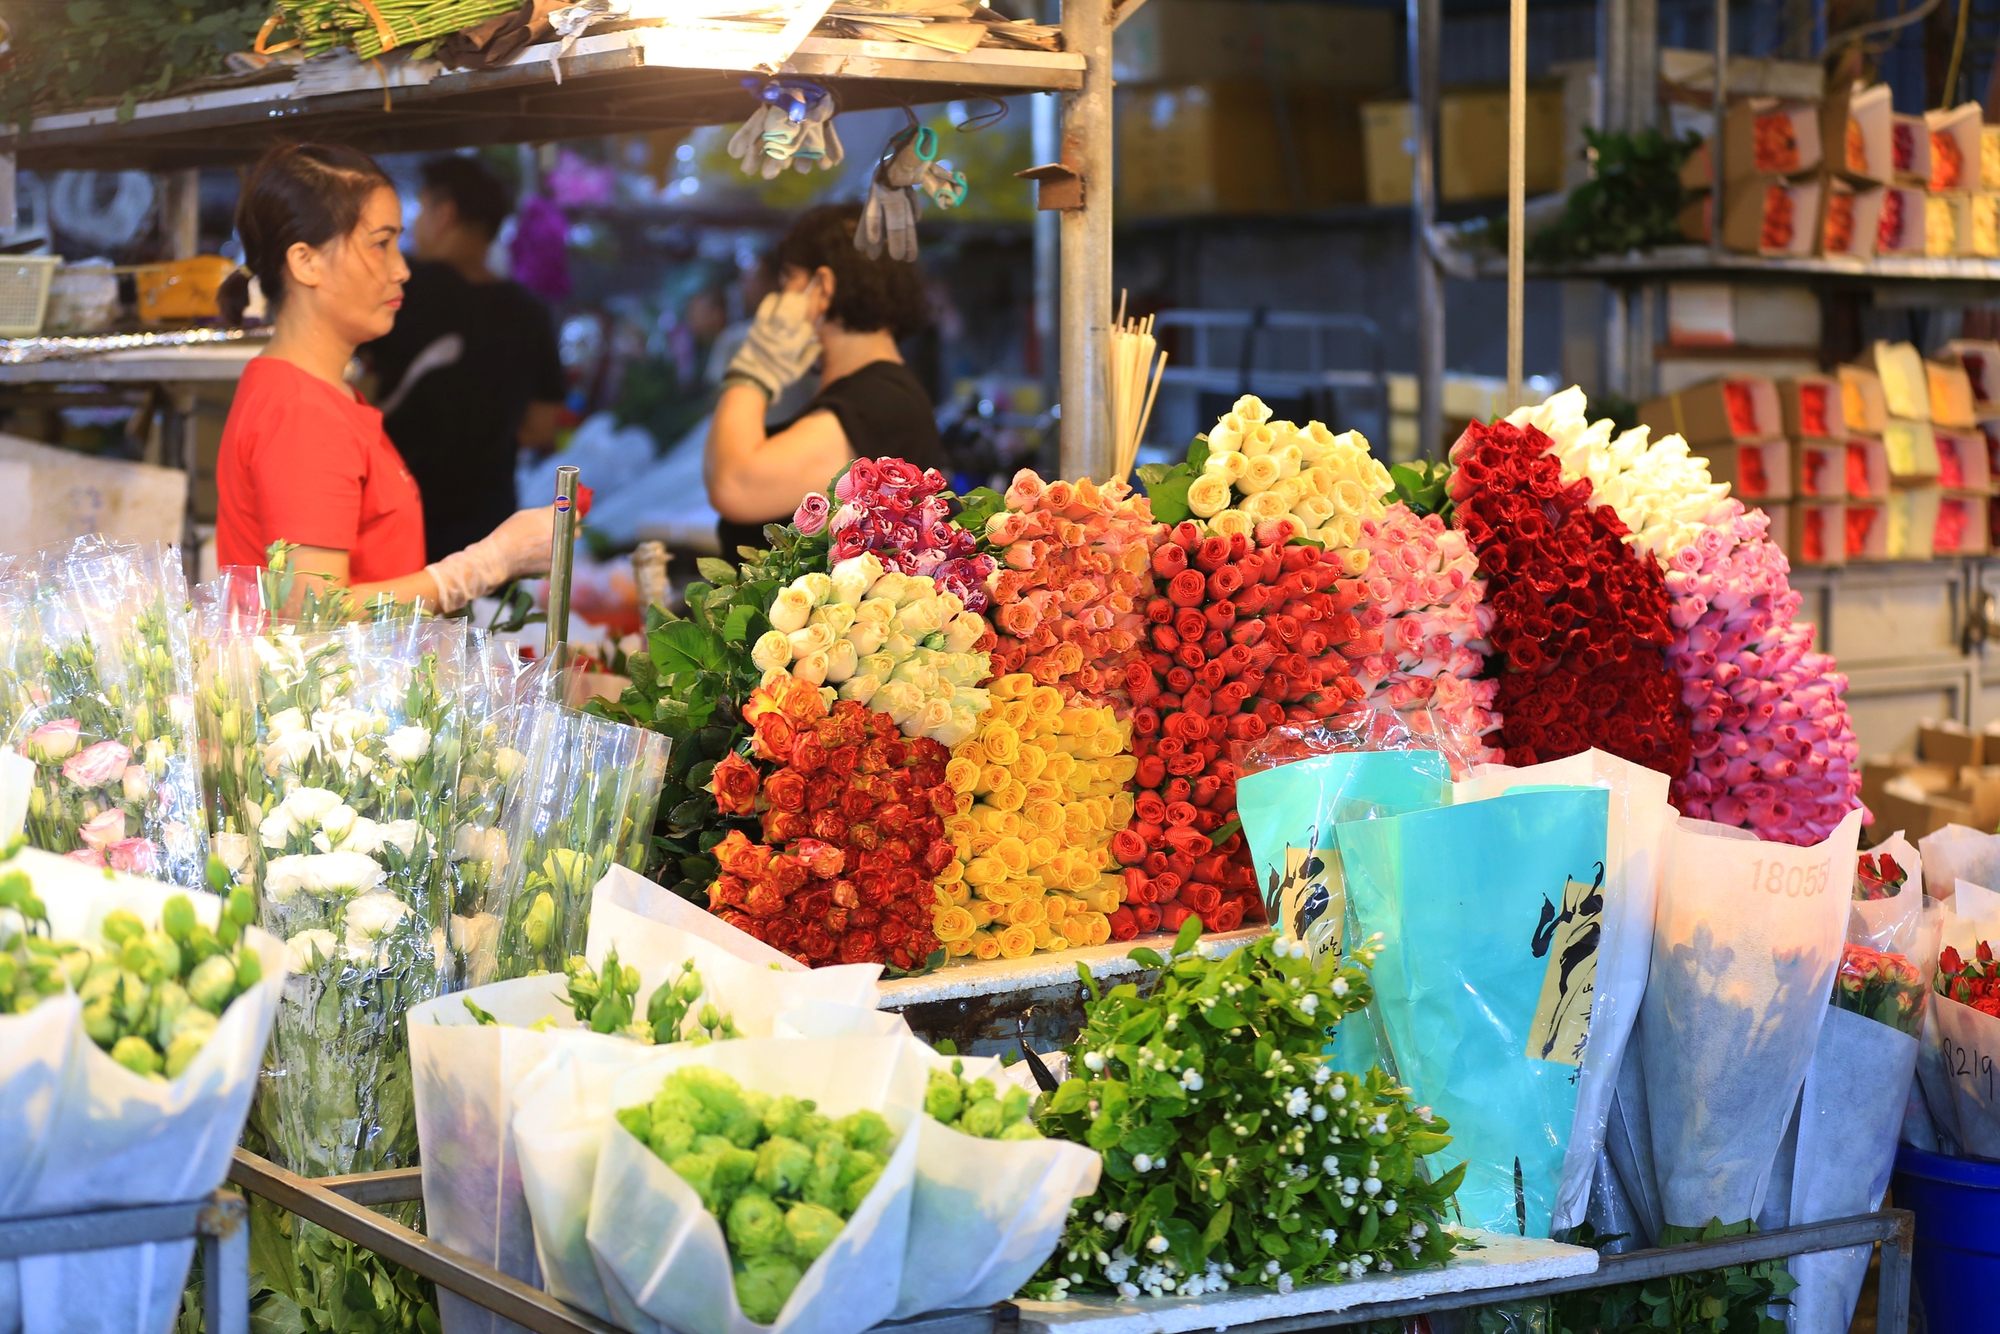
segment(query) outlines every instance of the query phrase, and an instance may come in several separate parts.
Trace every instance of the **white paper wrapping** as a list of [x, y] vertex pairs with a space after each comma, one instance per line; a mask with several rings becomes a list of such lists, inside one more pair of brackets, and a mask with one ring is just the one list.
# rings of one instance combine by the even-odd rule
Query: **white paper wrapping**
[[1515, 786], [1552, 784], [1601, 787], [1610, 790], [1603, 911], [1586, 1047], [1579, 1080], [1577, 1103], [1550, 1225], [1559, 1232], [1585, 1220], [1593, 1177], [1603, 1153], [1618, 1073], [1646, 989], [1666, 825], [1671, 813], [1666, 775], [1594, 749], [1573, 756], [1529, 767], [1479, 766], [1467, 780], [1453, 785], [1453, 804], [1499, 796]]
[[23, 832], [35, 771], [33, 763], [12, 749], [0, 749], [0, 848], [6, 845]]
[[1945, 902], [1952, 901], [1956, 881], [1962, 879], [1990, 888], [2000, 888], [2000, 835], [1985, 833], [1963, 825], [1950, 824], [1918, 840], [1926, 891], [1929, 896]]
[[[183, 1201], [201, 1197], [221, 1185], [250, 1104], [285, 977], [284, 945], [253, 927], [244, 936], [264, 967], [262, 981], [231, 1004], [194, 1062], [173, 1082], [146, 1079], [115, 1063], [89, 1039], [82, 1026], [82, 1006], [73, 993], [50, 999], [26, 1015], [0, 1017], [0, 1218]], [[0, 1261], [0, 1316], [18, 1263], [19, 1321], [26, 1334], [165, 1334], [175, 1319], [194, 1243], [189, 1241]], [[213, 927], [222, 904], [212, 895], [92, 869], [50, 854], [26, 849], [7, 866], [27, 870], [46, 906], [54, 937], [95, 939], [106, 914], [121, 907], [155, 924], [165, 902], [178, 893], [188, 896], [200, 921]]]
[[1697, 1228], [1716, 1218], [1728, 1224], [1756, 1218], [1822, 1024], [1845, 937], [1861, 812], [1856, 809], [1821, 844], [1806, 848], [1763, 841], [1742, 830], [1681, 818], [1668, 828], [1650, 980], [1638, 1023], [1657, 1189], [1665, 1224]]
[[[1949, 1156], [1963, 1156], [1962, 1135], [1958, 1122], [1957, 1103], [1952, 1091], [1952, 1080], [1946, 1071], [1939, 1016], [1946, 998], [1934, 992], [1928, 992], [1916, 1063], [1916, 1089], [1925, 1116], [1916, 1119], [1906, 1108], [1904, 1139], [1921, 1148], [1929, 1148]], [[1923, 1142], [1926, 1131], [1932, 1143]]]
[[[1942, 1084], [1942, 1097], [1947, 1106], [1961, 1155], [2000, 1161], [2000, 1021], [1945, 996], [1932, 994], [1930, 1016], [1935, 1019], [1937, 1062], [1929, 1076]], [[1932, 1101], [1933, 1115], [1939, 1115], [1937, 1101]]]
[[[527, 1283], [540, 1282], [532, 1228], [509, 1128], [511, 1095], [528, 1072], [562, 1048], [633, 1047], [642, 1058], [653, 1049], [581, 1029], [564, 1000], [565, 980], [553, 974], [498, 983], [427, 1002], [411, 1010], [409, 1031], [429, 1235]], [[852, 965], [811, 971], [622, 866], [614, 866], [595, 887], [585, 957], [599, 968], [612, 948], [642, 976], [637, 1005], [643, 1007], [659, 983], [680, 976], [682, 962], [694, 960], [710, 999], [749, 1037], [771, 1036], [778, 1014], [815, 1033], [846, 1032], [890, 1020], [889, 1032], [907, 1032], [900, 1019], [874, 1011], [880, 965]], [[440, 1292], [441, 1314], [447, 1334], [510, 1334], [520, 1327], [461, 1298]], [[464, 1008], [467, 996], [500, 1019], [502, 1027], [479, 1026]], [[532, 1033], [525, 1028], [545, 1018], [558, 1021], [559, 1031]]]

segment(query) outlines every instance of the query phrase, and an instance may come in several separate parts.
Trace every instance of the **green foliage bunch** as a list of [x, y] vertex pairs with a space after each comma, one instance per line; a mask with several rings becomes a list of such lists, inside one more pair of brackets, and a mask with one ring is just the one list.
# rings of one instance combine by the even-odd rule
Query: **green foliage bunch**
[[0, 118], [22, 126], [36, 114], [69, 108], [97, 99], [119, 99], [120, 118], [130, 117], [139, 100], [156, 97], [190, 80], [222, 72], [227, 53], [251, 48], [268, 8], [261, 0], [83, 0], [32, 4], [13, 1], [0, 6], [0, 15], [10, 28], [11, 60], [0, 61]]
[[1699, 142], [1694, 135], [1677, 140], [1650, 129], [1632, 134], [1584, 129], [1584, 134], [1594, 157], [1593, 177], [1570, 192], [1559, 220], [1529, 238], [1525, 247], [1530, 261], [1560, 263], [1684, 242], [1678, 221], [1683, 195], [1679, 172]]

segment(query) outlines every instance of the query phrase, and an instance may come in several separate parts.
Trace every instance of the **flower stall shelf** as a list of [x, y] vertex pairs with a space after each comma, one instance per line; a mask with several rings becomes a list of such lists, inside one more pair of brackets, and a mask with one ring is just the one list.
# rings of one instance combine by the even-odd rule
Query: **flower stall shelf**
[[75, 1252], [87, 1248], [114, 1248], [195, 1240], [198, 1245], [202, 1271], [201, 1306], [202, 1327], [211, 1334], [249, 1334], [249, 1234], [247, 1205], [240, 1195], [219, 1189], [207, 1197], [179, 1203], [104, 1209], [12, 1219], [0, 1223], [0, 1265], [9, 1266], [32, 1257]]

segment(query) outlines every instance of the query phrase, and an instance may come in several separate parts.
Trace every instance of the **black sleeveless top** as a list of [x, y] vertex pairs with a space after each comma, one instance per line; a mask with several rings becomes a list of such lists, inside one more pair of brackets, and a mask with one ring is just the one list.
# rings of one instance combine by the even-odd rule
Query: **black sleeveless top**
[[[921, 468], [948, 469], [936, 424], [933, 406], [919, 378], [904, 363], [884, 360], [871, 363], [821, 389], [799, 417], [826, 410], [836, 416], [854, 457], [897, 457]], [[762, 530], [766, 523], [787, 523], [793, 517], [789, 512], [755, 524], [720, 519], [716, 528], [723, 558], [736, 562], [740, 545], [762, 549], [767, 545]], [[771, 430], [773, 435], [796, 424], [797, 418]], [[817, 481], [822, 490], [831, 484], [831, 477]]]

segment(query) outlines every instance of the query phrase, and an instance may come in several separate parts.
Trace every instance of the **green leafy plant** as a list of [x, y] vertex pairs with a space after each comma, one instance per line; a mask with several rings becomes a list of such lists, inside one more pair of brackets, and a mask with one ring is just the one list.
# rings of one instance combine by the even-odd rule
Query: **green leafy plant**
[[1448, 462], [1441, 460], [1420, 460], [1414, 463], [1393, 464], [1389, 469], [1393, 485], [1394, 498], [1401, 501], [1418, 516], [1437, 514], [1446, 522], [1450, 522], [1454, 507], [1448, 493], [1448, 485], [1453, 469]]
[[1571, 191], [1559, 220], [1527, 239], [1527, 257], [1536, 262], [1559, 263], [1683, 242], [1678, 218], [1683, 196], [1679, 172], [1700, 141], [1693, 135], [1676, 141], [1651, 128], [1635, 134], [1584, 129], [1584, 135], [1595, 156], [1592, 178]]
[[1138, 474], [1145, 487], [1154, 519], [1171, 526], [1193, 516], [1187, 501], [1188, 489], [1203, 473], [1210, 452], [1207, 437], [1199, 434], [1190, 444], [1184, 462], [1175, 465], [1149, 464], [1138, 468]]
[[1267, 935], [1219, 958], [1195, 953], [1200, 922], [1190, 917], [1167, 959], [1142, 947], [1129, 957], [1159, 975], [1149, 993], [1125, 983], [1100, 996], [1086, 969], [1080, 970], [1089, 999], [1086, 1027], [1069, 1053], [1072, 1077], [1047, 1098], [1037, 1120], [1044, 1134], [1087, 1144], [1104, 1154], [1099, 1190], [1074, 1210], [1057, 1252], [1034, 1285], [1034, 1295], [1061, 1296], [1072, 1290], [1112, 1290], [1124, 1295], [1192, 1295], [1244, 1284], [1277, 1287], [1444, 1263], [1458, 1242], [1445, 1220], [1464, 1165], [1432, 1180], [1421, 1160], [1449, 1144], [1448, 1127], [1378, 1068], [1363, 1075], [1336, 1071], [1325, 1056], [1330, 1031], [1372, 997], [1365, 969], [1374, 959], [1368, 943], [1314, 966], [1304, 946]]
[[34, 115], [99, 100], [118, 100], [120, 118], [129, 118], [139, 100], [157, 97], [188, 81], [220, 72], [228, 52], [250, 49], [268, 8], [257, 0], [69, 0], [60, 4], [7, 4], [4, 15], [10, 28], [11, 58], [0, 58], [0, 118], [22, 126]]

